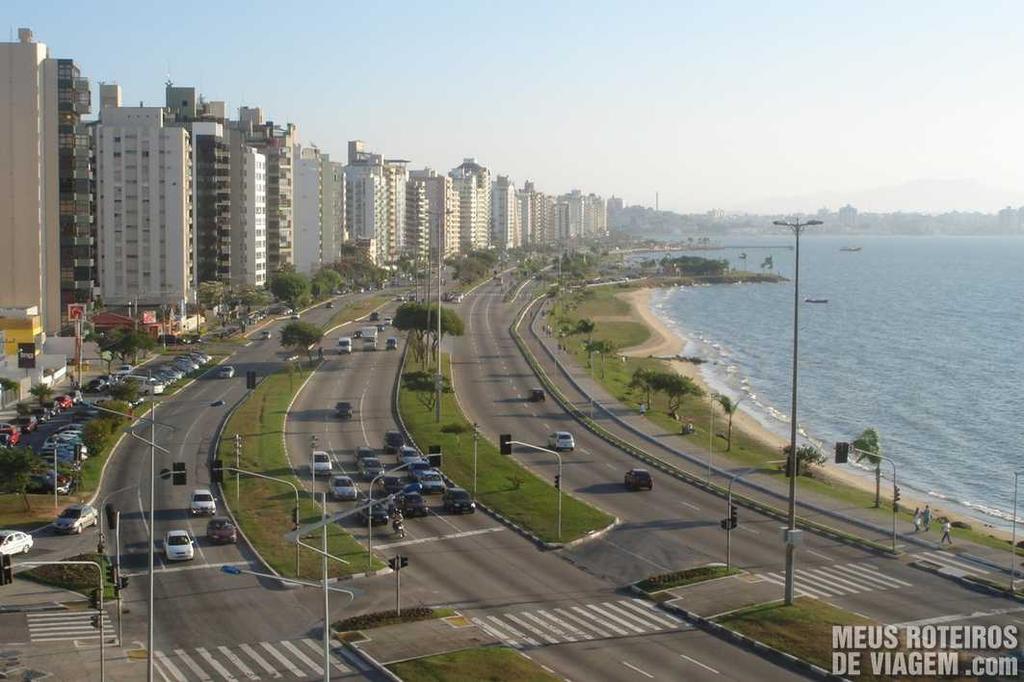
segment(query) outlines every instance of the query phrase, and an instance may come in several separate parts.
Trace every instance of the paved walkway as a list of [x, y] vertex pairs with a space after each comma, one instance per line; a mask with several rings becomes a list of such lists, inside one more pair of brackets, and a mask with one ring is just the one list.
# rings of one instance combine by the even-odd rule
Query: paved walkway
[[493, 634], [479, 627], [466, 618], [459, 616], [445, 619], [436, 619], [376, 628], [363, 631], [370, 639], [356, 644], [358, 648], [384, 664], [459, 650], [497, 644], [501, 641]]

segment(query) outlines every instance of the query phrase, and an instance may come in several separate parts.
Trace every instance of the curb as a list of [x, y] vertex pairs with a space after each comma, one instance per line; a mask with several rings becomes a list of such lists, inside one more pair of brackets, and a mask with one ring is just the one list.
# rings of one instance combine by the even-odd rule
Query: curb
[[353, 644], [344, 640], [342, 643], [345, 648], [366, 664], [393, 682], [403, 682], [402, 679], [388, 669], [381, 663], [369, 654]]
[[787, 653], [723, 626], [711, 620], [669, 602], [661, 602], [656, 605], [663, 610], [683, 618], [697, 627], [732, 644], [742, 646], [764, 659], [776, 664], [819, 680], [850, 682], [847, 678], [833, 674], [817, 665], [803, 659]]
[[1013, 600], [1019, 603], [1024, 603], [1024, 595], [1017, 593], [1010, 594], [1007, 590], [973, 580], [965, 576], [961, 576], [946, 572], [934, 562], [924, 558], [909, 562], [909, 566], [946, 579], [950, 579], [967, 589], [984, 594]]
[[363, 572], [339, 577], [334, 579], [334, 582], [344, 582], [367, 577], [373, 577], [393, 573], [393, 570], [389, 567], [384, 567], [373, 571]]

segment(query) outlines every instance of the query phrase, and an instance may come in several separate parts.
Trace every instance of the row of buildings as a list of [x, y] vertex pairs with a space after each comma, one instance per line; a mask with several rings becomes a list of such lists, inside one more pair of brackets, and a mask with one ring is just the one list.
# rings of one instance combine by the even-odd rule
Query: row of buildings
[[607, 210], [603, 198], [576, 190], [564, 195], [545, 194], [526, 181], [519, 186], [470, 158], [446, 174], [429, 168], [411, 169], [407, 160], [386, 158], [357, 140], [349, 142], [346, 159], [337, 160], [316, 145], [301, 143], [295, 124], [269, 121], [259, 107], [242, 106], [231, 116], [225, 102], [204, 99], [195, 89], [167, 83], [162, 106], [126, 105], [118, 84], [99, 84], [98, 109], [93, 117], [93, 90], [72, 59], [53, 59], [28, 29], [20, 29], [17, 42], [0, 44], [0, 162], [9, 171], [0, 178], [0, 233], [8, 246], [0, 255], [0, 308], [37, 308], [44, 332], [53, 335], [68, 323], [69, 304], [164, 307], [181, 313], [194, 301], [199, 282], [219, 281], [238, 286], [263, 287], [275, 270], [291, 267], [307, 274], [339, 259], [343, 244], [357, 245], [376, 264], [387, 267], [402, 258], [423, 259], [439, 248], [445, 256], [487, 248], [508, 249], [606, 234]]

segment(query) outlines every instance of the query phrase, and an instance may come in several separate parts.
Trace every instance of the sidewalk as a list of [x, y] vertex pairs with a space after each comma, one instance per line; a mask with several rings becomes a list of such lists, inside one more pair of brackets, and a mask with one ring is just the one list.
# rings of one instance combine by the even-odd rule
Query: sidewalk
[[462, 616], [453, 617], [375, 628], [363, 632], [369, 638], [353, 645], [365, 652], [384, 665], [391, 663], [464, 649], [499, 644], [499, 640]]
[[[678, 435], [670, 433], [621, 403], [566, 354], [557, 350], [556, 339], [543, 334], [539, 326], [538, 306], [534, 306], [519, 327], [519, 333], [549, 378], [575, 407], [588, 414], [594, 401], [593, 418], [604, 429], [676, 467], [703, 479], [707, 478], [707, 453], [696, 450]], [[887, 510], [864, 509], [814, 491], [797, 488], [797, 515], [887, 546], [891, 544], [891, 513]], [[785, 508], [788, 493], [783, 485], [787, 479], [763, 473], [752, 473], [734, 486], [734, 491], [781, 509]], [[994, 564], [996, 570], [1007, 562], [1008, 552], [958, 539], [954, 550]], [[939, 534], [933, 532], [932, 537], [910, 533], [910, 527], [898, 528], [897, 547], [909, 545], [937, 550]], [[728, 484], [728, 473], [737, 472], [747, 467], [737, 466], [716, 452], [711, 482], [724, 487]]]

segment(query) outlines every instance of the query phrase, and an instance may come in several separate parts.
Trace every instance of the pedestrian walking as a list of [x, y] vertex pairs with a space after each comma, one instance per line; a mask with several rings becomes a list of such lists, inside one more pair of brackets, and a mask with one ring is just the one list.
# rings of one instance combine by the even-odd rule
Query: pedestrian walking
[[939, 544], [947, 543], [952, 545], [952, 542], [950, 534], [951, 530], [951, 523], [947, 518], [943, 523], [942, 528], [943, 534]]
[[919, 507], [915, 509], [913, 517], [914, 533], [920, 532], [922, 521], [921, 511]]
[[929, 505], [926, 506], [922, 514], [922, 522], [925, 532], [928, 532], [930, 529], [930, 525], [932, 518], [932, 512]]

